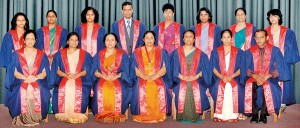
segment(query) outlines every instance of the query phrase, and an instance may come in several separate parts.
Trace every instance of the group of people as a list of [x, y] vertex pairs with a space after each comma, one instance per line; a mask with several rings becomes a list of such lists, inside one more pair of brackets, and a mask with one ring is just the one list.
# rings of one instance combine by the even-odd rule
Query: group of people
[[[267, 123], [267, 115], [273, 114], [276, 122], [278, 114], [284, 114], [285, 104], [289, 105], [295, 103], [294, 89], [291, 66], [300, 60], [296, 39], [294, 32], [282, 25], [282, 15], [279, 9], [272, 9], [267, 13], [270, 26], [265, 29], [258, 29], [252, 24], [246, 22], [246, 11], [243, 7], [235, 10], [237, 23], [224, 30], [218, 25], [212, 23], [212, 12], [207, 8], [201, 8], [196, 16], [198, 23], [188, 30], [181, 24], [173, 20], [175, 10], [173, 5], [168, 3], [161, 7], [166, 20], [153, 27], [153, 31], [146, 31], [146, 26], [138, 20], [132, 18], [133, 9], [131, 3], [127, 1], [122, 4], [122, 13], [124, 17], [112, 23], [111, 33], [107, 33], [103, 26], [98, 24], [99, 14], [94, 7], [86, 7], [81, 14], [81, 20], [82, 24], [75, 28], [75, 32], [68, 33], [66, 29], [56, 24], [57, 16], [55, 10], [49, 10], [46, 15], [48, 24], [35, 31], [29, 29], [29, 21], [24, 13], [16, 13], [11, 22], [11, 30], [5, 34], [0, 51], [0, 66], [5, 68], [7, 72], [5, 82], [6, 91], [5, 102], [13, 119], [12, 126], [35, 126], [45, 119], [50, 111], [54, 112], [56, 121], [75, 123], [85, 123], [88, 119], [88, 112], [90, 108], [96, 121], [102, 123], [114, 123], [125, 122], [127, 118], [125, 114], [129, 108], [132, 114], [133, 121], [147, 123], [155, 123], [163, 121], [171, 114], [176, 116], [176, 120], [183, 123], [200, 123], [204, 120], [201, 116], [210, 109], [215, 122], [236, 122], [241, 119], [252, 116], [250, 122], [260, 122]], [[176, 107], [172, 107], [172, 99]]]

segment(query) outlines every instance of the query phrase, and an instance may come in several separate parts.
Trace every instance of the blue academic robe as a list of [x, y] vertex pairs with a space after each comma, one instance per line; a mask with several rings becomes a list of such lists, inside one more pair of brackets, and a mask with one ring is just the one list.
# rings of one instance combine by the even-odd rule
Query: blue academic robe
[[[290, 29], [288, 29], [286, 33], [285, 43], [284, 48], [284, 56], [283, 56], [287, 69], [287, 74], [289, 78], [292, 78], [292, 65], [300, 61], [300, 58], [297, 43], [295, 33]], [[282, 103], [285, 104], [294, 104], [296, 103], [295, 94], [295, 90], [294, 81], [291, 79], [287, 81], [284, 81], [283, 86], [284, 86], [283, 89]]]
[[[97, 51], [99, 51], [104, 48], [105, 48], [104, 37], [106, 35], [106, 31], [104, 27], [102, 25], [98, 31], [97, 42]], [[78, 44], [80, 48], [81, 46], [81, 42], [82, 32], [81, 34], [82, 28], [80, 24], [79, 27], [78, 25], [75, 29], [75, 31], [79, 36], [79, 41], [80, 43]]]
[[[5, 86], [7, 90], [10, 90], [10, 95], [5, 95], [10, 97], [7, 98], [9, 99], [6, 104], [8, 108], [10, 113], [13, 118], [20, 115], [21, 113], [21, 98], [20, 87], [22, 83], [24, 80], [19, 79], [15, 78], [14, 73], [15, 69], [22, 74], [23, 74], [17, 51], [12, 54], [12, 60], [9, 65], [8, 68], [6, 77], [5, 82]], [[49, 64], [47, 56], [44, 53], [41, 64], [39, 65], [38, 74], [39, 74], [45, 69], [47, 75], [48, 76], [43, 79], [41, 79], [37, 80], [38, 86], [39, 84], [41, 103], [41, 109], [42, 119], [45, 119], [48, 113], [49, 104], [50, 96], [51, 98], [50, 92], [50, 88], [48, 83], [50, 78], [50, 75]]]
[[[245, 65], [245, 61], [243, 55], [244, 57], [244, 53], [242, 50], [238, 49], [238, 54], [237, 52], [236, 58], [229, 58], [231, 59], [229, 60], [234, 59], [236, 60], [234, 68], [234, 73], [240, 69], [241, 74], [238, 76], [234, 78], [233, 78], [237, 84], [238, 90], [238, 112], [240, 113], [244, 113], [244, 101], [245, 93], [244, 80], [244, 76], [246, 75], [242, 75], [243, 70]], [[210, 88], [212, 97], [215, 102], [217, 101], [218, 94], [218, 90], [221, 79], [214, 74], [213, 73], [212, 80], [212, 84]], [[214, 51], [213, 49], [211, 56], [211, 60], [212, 70], [215, 68], [220, 74], [221, 72], [219, 60], [220, 59], [219, 56], [217, 49], [215, 49]], [[216, 104], [214, 104], [214, 107], [216, 107]], [[222, 47], [224, 46], [219, 46]]]
[[[62, 72], [66, 72], [65, 69], [62, 58], [61, 50], [55, 54], [52, 64], [51, 69], [51, 87], [54, 88], [53, 91], [52, 103], [53, 111], [55, 114], [58, 113], [58, 95], [59, 85], [61, 82], [63, 78], [64, 77], [60, 77], [57, 73], [57, 70], [53, 70], [60, 68], [60, 69]], [[85, 113], [88, 105], [90, 92], [92, 87], [92, 82], [90, 74], [91, 70], [92, 58], [90, 54], [86, 52], [84, 59], [85, 60], [78, 60], [80, 61], [84, 61], [81, 71], [87, 70], [86, 71], [86, 76], [81, 77], [82, 85], [82, 90], [81, 113]], [[81, 50], [83, 49], [78, 49]]]
[[[129, 69], [130, 61], [127, 54], [124, 52], [123, 51], [122, 57], [122, 61], [120, 67], [117, 72], [118, 73], [116, 74], [121, 73], [121, 77], [119, 78], [118, 79], [120, 83], [121, 86], [122, 96], [121, 113], [124, 114], [128, 108], [131, 96], [131, 87], [130, 89], [131, 83], [129, 75]], [[94, 85], [93, 86], [94, 95], [92, 100], [91, 107], [92, 111], [94, 115], [99, 114], [98, 111], [98, 102], [97, 95], [98, 95], [97, 91], [98, 87], [98, 83], [100, 82], [100, 79], [95, 77], [94, 73], [96, 72], [94, 71], [99, 71], [101, 74], [100, 65], [101, 65], [99, 55], [100, 52], [98, 52], [93, 58], [93, 62], [91, 74]], [[103, 59], [105, 58], [100, 58]]]
[[[41, 28], [36, 31], [37, 39], [35, 46], [35, 48], [37, 48], [41, 50], [44, 50], [44, 32], [42, 28]], [[59, 44], [59, 45], [58, 49], [63, 48], [64, 48], [67, 43], [67, 38], [68, 32], [64, 27], [61, 31], [60, 39]]]
[[[221, 40], [221, 31], [223, 30], [221, 26], [217, 25], [216, 24], [214, 31], [214, 42], [213, 49], [219, 48], [218, 47], [223, 45], [222, 41]], [[192, 27], [191, 28], [192, 31], [196, 32], [196, 27], [194, 26]]]
[[[137, 43], [134, 49], [138, 48], [139, 47], [144, 46], [143, 36], [146, 31], [146, 25], [142, 23], [140, 23], [139, 29], [139, 33], [137, 41]], [[117, 47], [121, 49], [122, 49], [121, 41], [120, 39], [119, 26], [118, 24], [119, 20], [115, 21], [114, 21], [111, 27], [111, 33], [117, 34], [116, 35], [118, 39]], [[135, 19], [132, 19], [132, 23], [134, 20]], [[131, 36], [132, 38], [132, 35]]]
[[[274, 105], [275, 113], [278, 114], [281, 106], [281, 101], [282, 91], [278, 83], [280, 81], [285, 81], [290, 79], [290, 78], [286, 72], [287, 68], [283, 60], [284, 60], [279, 48], [272, 46], [272, 56], [271, 54], [269, 69], [269, 73], [273, 72], [276, 69], [278, 72], [279, 76], [275, 78], [272, 77], [267, 80], [269, 82], [271, 90]], [[244, 71], [244, 72], [249, 70], [253, 72], [254, 72], [254, 65], [253, 56], [250, 50], [253, 47], [254, 47], [258, 46], [256, 44], [249, 49], [246, 51], [245, 56], [246, 67]], [[261, 86], [257, 88], [257, 100], [256, 102], [258, 106], [258, 108], [261, 108], [262, 102], [262, 92], [263, 90]], [[246, 81], [252, 77], [246, 76], [245, 81]]]
[[10, 63], [12, 60], [12, 53], [17, 50], [14, 49], [13, 40], [11, 33], [7, 32], [4, 36], [1, 47], [0, 54], [0, 67], [2, 67], [7, 68]]
[[[159, 32], [159, 25], [155, 25], [153, 29], [153, 30], [155, 34], [155, 46], [158, 46]], [[184, 33], [186, 29], [181, 23], [180, 26], [180, 46], [183, 46], [184, 45], [183, 38], [183, 33]]]
[[[132, 95], [131, 99], [130, 104], [131, 111], [133, 115], [140, 115], [139, 106], [139, 87], [140, 79], [137, 75], [136, 77], [135, 68], [138, 68], [136, 57], [137, 56], [135, 52], [134, 52], [131, 57], [130, 74], [130, 79], [131, 77], [133, 87], [132, 88]], [[172, 98], [170, 90], [168, 90], [172, 88], [170, 64], [170, 59], [168, 54], [166, 50], [162, 49], [162, 53], [161, 58], [162, 56], [161, 67], [160, 67], [161, 69], [164, 63], [167, 71], [165, 75], [161, 77], [165, 85], [164, 88], [165, 86], [166, 106], [166, 113], [171, 113], [171, 104]]]
[[[207, 55], [203, 52], [202, 51], [200, 58], [197, 69], [196, 74], [202, 72], [202, 77], [197, 80], [199, 85], [201, 100], [201, 105], [202, 111], [204, 111], [210, 108], [210, 105], [208, 99], [206, 95], [206, 91], [209, 86], [211, 82], [211, 76], [209, 62]], [[178, 111], [178, 102], [180, 87], [181, 79], [178, 78], [179, 73], [181, 73], [182, 75], [181, 66], [179, 60], [179, 56], [178, 49], [177, 49], [173, 51], [171, 55], [171, 60], [172, 78], [172, 85], [173, 91], [175, 94], [175, 102], [176, 108]]]

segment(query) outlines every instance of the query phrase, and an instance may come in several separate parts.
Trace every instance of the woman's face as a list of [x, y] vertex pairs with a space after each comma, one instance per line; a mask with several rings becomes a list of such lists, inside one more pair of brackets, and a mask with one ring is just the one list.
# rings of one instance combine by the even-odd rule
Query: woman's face
[[153, 34], [149, 32], [149, 33], [146, 34], [143, 40], [144, 40], [145, 44], [146, 47], [150, 46], [150, 47], [154, 45], [155, 39], [154, 35]]
[[76, 35], [72, 35], [69, 39], [68, 41], [69, 47], [70, 48], [77, 48], [78, 46], [79, 41], [77, 36]]
[[16, 28], [25, 28], [26, 21], [24, 16], [20, 15], [19, 15], [16, 20]]
[[49, 12], [46, 18], [49, 25], [50, 24], [55, 24], [57, 19], [57, 18], [54, 12]]
[[208, 13], [205, 11], [201, 11], [200, 13], [200, 17], [199, 15], [201, 23], [208, 23], [209, 22], [209, 18], [210, 18]]
[[238, 10], [236, 14], [236, 20], [239, 22], [245, 22], [246, 21], [246, 17], [245, 13], [241, 10]]
[[281, 18], [277, 15], [272, 15], [272, 13], [269, 17], [271, 24], [279, 24], [279, 20]]
[[174, 16], [174, 12], [170, 9], [166, 9], [164, 12], [164, 16], [166, 20], [172, 20], [173, 16]]
[[195, 41], [194, 34], [191, 32], [189, 31], [185, 33], [183, 39], [184, 44], [187, 45], [193, 45]]
[[230, 46], [232, 41], [232, 38], [229, 32], [227, 31], [223, 33], [221, 40], [223, 42], [224, 46]]
[[36, 39], [33, 33], [30, 33], [26, 35], [25, 40], [25, 44], [26, 46], [25, 47], [29, 48], [33, 48], [36, 42]]
[[93, 10], [88, 10], [86, 14], [86, 18], [87, 22], [94, 22], [95, 18], [95, 14], [94, 14]]
[[114, 35], [110, 34], [106, 36], [105, 41], [106, 48], [115, 48], [115, 47], [117, 43], [117, 41]]

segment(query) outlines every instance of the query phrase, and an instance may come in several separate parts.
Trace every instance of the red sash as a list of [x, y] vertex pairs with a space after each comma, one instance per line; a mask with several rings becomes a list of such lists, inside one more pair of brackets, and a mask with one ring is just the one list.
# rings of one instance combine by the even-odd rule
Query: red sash
[[49, 26], [46, 26], [42, 27], [42, 29], [44, 32], [44, 51], [48, 57], [53, 57], [54, 54], [59, 50], [59, 46], [60, 42], [61, 32], [63, 28], [60, 26], [56, 25], [56, 27], [55, 25], [56, 29], [54, 43], [53, 51], [50, 56], [50, 33]]
[[[93, 31], [92, 29], [91, 44], [91, 51], [87, 51], [87, 52], [91, 54], [92, 58], [97, 52], [97, 44], [98, 32], [101, 27], [99, 24], [95, 23], [94, 22]], [[81, 29], [82, 27], [81, 34], [82, 32], [81, 43], [81, 48], [86, 51], [87, 50], [87, 32], [88, 34], [87, 30], [88, 32], [87, 27], [87, 23], [83, 23], [85, 24], [81, 24]]]
[[[186, 58], [183, 47], [182, 46], [178, 48], [178, 53], [180, 64], [182, 76], [191, 76], [196, 75], [196, 73], [198, 66], [199, 61], [202, 53], [200, 49], [196, 48], [192, 62], [190, 70], [190, 73], [188, 73], [188, 69], [187, 65]], [[195, 106], [196, 110], [196, 113], [201, 113], [201, 100], [200, 89], [199, 84], [197, 80], [193, 80], [195, 81], [191, 81], [194, 97]], [[178, 100], [178, 113], [183, 113], [184, 107], [184, 103], [186, 94], [187, 86], [188, 82], [187, 81], [181, 80], [179, 93]]]
[[164, 37], [165, 25], [165, 21], [162, 22], [158, 24], [159, 28], [158, 46], [160, 46], [160, 48], [164, 48], [163, 45], [164, 47], [164, 43], [172, 43], [170, 44], [174, 43], [176, 49], [177, 48], [180, 46], [180, 24], [176, 22], [174, 22], [171, 24], [170, 25], [174, 24], [174, 37], [173, 39], [168, 41], [169, 42], [164, 42]]
[[[113, 81], [113, 82], [115, 86], [115, 113], [120, 114], [121, 114], [122, 96], [122, 90], [121, 85], [118, 79], [117, 79]], [[99, 84], [98, 82], [97, 95], [98, 109], [98, 113], [100, 113], [104, 112], [103, 97], [103, 85], [105, 81], [104, 79], [100, 79]], [[112, 74], [115, 75], [116, 75], [118, 70], [120, 67], [122, 59], [123, 51], [118, 49], [116, 49], [116, 55], [117, 53], [115, 60], [115, 67], [112, 71]], [[104, 66], [105, 55], [106, 53], [106, 48], [102, 50], [101, 49], [99, 58], [100, 62], [100, 69], [103, 74], [108, 75], [108, 71], [107, 70]]]
[[[280, 50], [283, 56], [284, 56], [284, 49], [285, 43], [286, 33], [288, 29], [289, 28], [287, 28], [283, 26], [280, 27], [279, 43], [279, 47], [278, 47]], [[273, 45], [274, 45], [274, 42], [273, 37], [271, 33], [271, 26], [267, 27], [265, 30], [267, 31], [269, 39], [269, 43]]]
[[13, 43], [14, 49], [14, 51], [16, 51], [24, 47], [25, 47], [24, 39], [23, 38], [24, 34], [19, 38], [18, 39], [18, 35], [16, 30], [9, 30], [9, 32], [12, 36]]
[[[147, 114], [146, 91], [146, 85], [147, 81], [142, 79], [139, 79], [139, 107], [140, 113], [141, 115], [145, 115]], [[166, 113], [166, 95], [165, 93], [166, 89], [163, 81], [161, 76], [160, 78], [156, 79], [155, 82], [158, 88], [159, 105], [160, 109], [159, 111], [162, 113]], [[162, 49], [159, 47], [154, 47], [155, 55], [154, 68], [154, 72], [156, 73], [160, 70], [162, 61]], [[145, 69], [142, 54], [142, 50], [146, 49], [144, 48], [146, 47], [143, 47], [136, 49], [135, 53], [136, 55], [136, 59], [138, 68], [144, 73], [145, 73]]]
[[[126, 53], [128, 53], [126, 41], [126, 38], [124, 26], [124, 18], [121, 18], [118, 22], [118, 27], [119, 31], [120, 41], [122, 48]], [[132, 52], [134, 51], [136, 46], [139, 34], [140, 26], [141, 22], [140, 24], [140, 21], [134, 19], [133, 22], [134, 27], [134, 31], [132, 37], [133, 37], [133, 41]]]
[[[24, 48], [21, 48], [21, 49], [16, 52], [18, 52], [18, 56], [20, 63], [21, 68], [24, 75], [26, 76], [30, 75], [34, 75], [34, 76], [38, 75], [38, 71], [42, 62], [43, 54], [43, 52], [37, 49], [37, 52], [32, 70], [33, 71], [29, 71], [28, 62], [27, 64], [26, 58], [24, 54]], [[29, 84], [27, 83], [24, 82], [24, 80], [21, 84], [20, 88], [21, 108], [21, 112], [22, 114], [26, 114], [28, 113], [28, 109], [27, 92], [27, 88]], [[34, 112], [40, 113], [41, 111], [41, 98], [39, 85], [37, 81], [34, 81], [36, 82], [30, 83], [34, 90]]]
[[[261, 63], [260, 60], [259, 49], [258, 45], [256, 45], [250, 48], [250, 50], [253, 56], [253, 60], [254, 70], [255, 74], [258, 74], [262, 76], [267, 74], [269, 71], [270, 65], [270, 61], [272, 54], [272, 45], [268, 44], [265, 47], [265, 52], [263, 60], [264, 65], [262, 66], [264, 67], [260, 67]], [[245, 90], [245, 113], [252, 113], [252, 86], [253, 82], [256, 82], [254, 78], [251, 78], [246, 81]], [[267, 81], [265, 81], [262, 86], [263, 88], [265, 98], [267, 109], [269, 114], [271, 114], [275, 113], [274, 109], [274, 105], [273, 100], [272, 93], [269, 82]]]
[[[211, 52], [213, 50], [214, 44], [214, 32], [216, 24], [211, 23], [207, 24], [209, 25], [208, 36], [208, 46], [206, 50], [207, 52], [208, 58], [210, 58]], [[202, 42], [201, 41], [201, 37], [202, 27], [201, 23], [197, 24], [195, 27], [195, 32], [196, 30], [195, 35], [196, 35], [195, 46], [196, 47], [200, 49], [200, 47]]]
[[[67, 77], [63, 77], [59, 85], [58, 96], [58, 109], [59, 113], [64, 113], [65, 111], [65, 91], [66, 93], [65, 87], [68, 80], [68, 78]], [[74, 112], [76, 113], [80, 113], [81, 111], [82, 93], [82, 81], [80, 77], [79, 77], [75, 79], [76, 86], [75, 84], [75, 92]], [[83, 66], [86, 53], [84, 50], [80, 49], [79, 50], [79, 60], [78, 64], [76, 68], [76, 74], [82, 71]], [[70, 69], [67, 54], [67, 50], [66, 48], [62, 50], [61, 51], [61, 55], [63, 64], [65, 68], [65, 73], [70, 73]]]
[[[220, 46], [222, 47], [217, 48], [218, 54], [219, 62], [221, 73], [222, 75], [227, 76], [234, 74], [234, 72], [238, 50], [237, 48], [232, 46], [231, 49], [230, 56], [230, 60], [229, 67], [228, 71], [226, 71], [226, 67], [224, 46]], [[224, 99], [224, 93], [226, 82], [225, 84], [223, 80], [220, 80], [219, 86], [218, 89], [218, 93], [216, 105], [216, 113], [218, 114], [222, 114], [223, 103]], [[237, 83], [233, 78], [230, 82], [230, 83], [232, 87], [232, 95], [233, 107], [233, 111], [234, 113], [238, 113], [238, 90]]]
[[[248, 50], [251, 46], [251, 42], [253, 30], [253, 25], [249, 23], [246, 23], [246, 39], [244, 45], [244, 51]], [[234, 39], [234, 38], [236, 31], [235, 31], [237, 24], [235, 24], [229, 27], [231, 28], [228, 28], [232, 31], [233, 39]], [[234, 47], [235, 45], [235, 44], [234, 40], [233, 41], [232, 44]]]

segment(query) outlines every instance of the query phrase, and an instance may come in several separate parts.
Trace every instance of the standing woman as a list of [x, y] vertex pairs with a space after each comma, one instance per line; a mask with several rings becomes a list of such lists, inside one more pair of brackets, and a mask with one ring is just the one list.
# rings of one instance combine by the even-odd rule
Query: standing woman
[[209, 104], [206, 95], [206, 87], [204, 87], [205, 84], [209, 84], [211, 78], [209, 72], [208, 74], [209, 68], [209, 61], [207, 55], [199, 49], [194, 46], [195, 38], [195, 33], [191, 30], [186, 30], [184, 34], [183, 40], [185, 45], [173, 51], [171, 58], [172, 58], [171, 63], [171, 69], [173, 69], [173, 90], [175, 94], [175, 102], [177, 113], [177, 121], [184, 123], [201, 123], [202, 121], [200, 115], [204, 110], [209, 108]]
[[53, 110], [56, 120], [64, 122], [73, 123], [83, 123], [87, 121], [89, 117], [85, 113], [87, 109], [89, 98], [90, 91], [92, 86], [92, 82], [90, 76], [91, 67], [92, 59], [89, 53], [88, 53], [82, 49], [78, 48], [79, 36], [74, 32], [70, 32], [67, 37], [67, 44], [65, 48], [55, 54], [51, 69], [51, 84], [54, 86], [52, 102]]
[[39, 124], [42, 120], [46, 118], [48, 111], [50, 95], [50, 91], [47, 80], [47, 76], [50, 74], [49, 69], [49, 63], [46, 55], [40, 50], [33, 48], [36, 41], [36, 33], [32, 30], [27, 30], [24, 34], [24, 38], [21, 40], [25, 41], [25, 48], [22, 48], [13, 53], [11, 61], [8, 67], [7, 74], [5, 82], [5, 87], [12, 92], [7, 103], [8, 108], [10, 113], [13, 118], [12, 125], [15, 126], [34, 126]]
[[81, 16], [81, 20], [82, 24], [76, 27], [75, 30], [75, 31], [79, 36], [80, 41], [79, 46], [82, 49], [88, 52], [93, 58], [96, 54], [96, 53], [105, 47], [104, 42], [103, 43], [104, 38], [103, 37], [105, 36], [106, 32], [105, 28], [99, 24], [98, 25], [99, 18], [99, 14], [98, 12], [95, 8], [91, 7], [87, 7], [82, 11]]
[[116, 35], [112, 33], [105, 35], [104, 40], [106, 47], [98, 52], [93, 60], [92, 75], [93, 73], [93, 80], [96, 81], [94, 87], [93, 92], [94, 90], [94, 96], [92, 102], [92, 110], [95, 116], [94, 118], [97, 122], [104, 123], [114, 123], [125, 122], [126, 118], [124, 114], [126, 112], [131, 97], [130, 92], [130, 87], [129, 89], [130, 84], [129, 69], [130, 62], [127, 54], [120, 49], [116, 48], [116, 45], [118, 41]]
[[243, 8], [239, 8], [235, 10], [235, 14], [237, 22], [237, 24], [232, 25], [228, 28], [231, 30], [233, 36], [232, 36], [234, 40], [232, 45], [244, 51], [248, 50], [250, 47], [256, 44], [254, 38], [254, 34], [256, 31], [256, 27], [252, 24], [246, 22], [246, 10]]
[[[20, 13], [16, 13], [11, 21], [11, 28], [4, 36], [1, 47], [0, 54], [0, 67], [8, 68], [8, 65], [11, 63], [12, 59], [12, 53], [15, 51], [19, 50], [19, 49], [24, 47], [24, 40], [23, 35], [25, 31], [29, 29], [29, 21], [27, 17], [24, 13], [18, 12]], [[10, 95], [11, 91], [7, 89], [6, 88], [5, 93], [4, 105], [7, 106], [8, 98]]]
[[[300, 61], [300, 58], [297, 43], [296, 37], [294, 31], [282, 25], [283, 21], [283, 17], [281, 11], [278, 9], [273, 9], [267, 12], [267, 19], [269, 22], [270, 26], [268, 26], [265, 30], [267, 31], [269, 39], [269, 43], [279, 48], [283, 56], [284, 60], [285, 63], [288, 69], [287, 68], [288, 78], [292, 78], [292, 65], [293, 65]], [[282, 100], [280, 114], [279, 116], [283, 115], [286, 107], [286, 105], [296, 104], [295, 93], [295, 86], [293, 80], [293, 79], [291, 79], [287, 81], [281, 81], [280, 84], [279, 84], [282, 90]]]
[[175, 9], [173, 5], [169, 3], [166, 3], [162, 8], [163, 13], [165, 18], [165, 21], [159, 23], [158, 25], [154, 26], [153, 31], [155, 32], [156, 36], [155, 45], [160, 47], [166, 49], [169, 55], [171, 54], [173, 50], [174, 50], [180, 46], [184, 45], [183, 44], [182, 37], [183, 39], [183, 32], [185, 31], [185, 27], [181, 24], [177, 22], [176, 23], [173, 19], [175, 13]]
[[213, 76], [214, 82], [211, 88], [211, 93], [214, 101], [216, 101], [214, 106], [215, 108], [214, 121], [219, 122], [237, 122], [239, 113], [238, 108], [243, 107], [239, 104], [238, 100], [244, 100], [244, 95], [243, 91], [240, 91], [242, 87], [241, 82], [239, 82], [244, 80], [240, 76], [241, 69], [244, 64], [243, 58], [242, 56], [243, 54], [241, 50], [231, 45], [232, 39], [232, 32], [228, 29], [221, 31], [223, 46], [218, 47], [217, 49], [212, 51], [212, 55], [211, 58], [213, 67], [213, 71], [214, 75]]
[[133, 82], [131, 105], [131, 111], [133, 115], [133, 121], [144, 123], [156, 123], [164, 121], [166, 119], [167, 113], [171, 113], [171, 95], [169, 89], [171, 85], [170, 80], [170, 73], [169, 68], [170, 70], [169, 57], [167, 51], [157, 46], [154, 46], [155, 38], [155, 33], [152, 31], [148, 31], [144, 34], [143, 39], [146, 45], [137, 49], [136, 49], [132, 56], [131, 65], [131, 69], [132, 73], [130, 74]]

